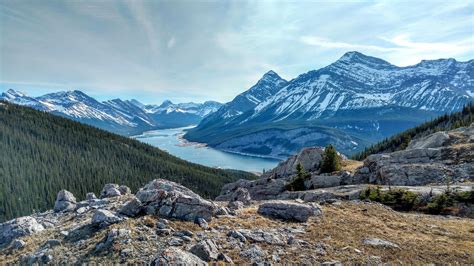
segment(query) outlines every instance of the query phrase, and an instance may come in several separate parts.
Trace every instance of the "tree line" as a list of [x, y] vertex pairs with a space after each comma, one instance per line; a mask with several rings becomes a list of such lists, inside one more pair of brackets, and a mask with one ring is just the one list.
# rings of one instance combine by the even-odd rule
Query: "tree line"
[[173, 156], [157, 148], [139, 141], [114, 134], [58, 116], [5, 102], [0, 102], [0, 222], [15, 217], [49, 209], [53, 206], [58, 190], [67, 189], [80, 199], [84, 198], [87, 192], [99, 193], [105, 183], [125, 184], [135, 191], [151, 180], [157, 178], [164, 178], [180, 183], [205, 197], [213, 197], [218, 194], [223, 184], [242, 178], [256, 178], [253, 174], [241, 171], [216, 169], [188, 162]]
[[474, 123], [474, 103], [471, 102], [463, 107], [461, 111], [450, 114], [445, 114], [432, 120], [393, 136], [385, 139], [378, 143], [367, 148], [363, 151], [353, 155], [351, 159], [362, 160], [372, 154], [387, 153], [405, 149], [411, 140], [420, 137], [428, 135], [438, 131], [443, 131], [450, 130], [461, 127], [468, 126], [472, 123]]

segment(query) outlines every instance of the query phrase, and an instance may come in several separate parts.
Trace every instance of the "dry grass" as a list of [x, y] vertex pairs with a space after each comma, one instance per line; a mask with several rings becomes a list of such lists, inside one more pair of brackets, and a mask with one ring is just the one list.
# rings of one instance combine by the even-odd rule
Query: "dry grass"
[[[305, 233], [294, 233], [295, 237], [309, 242], [309, 246], [280, 246], [258, 243], [260, 247], [268, 252], [268, 258], [271, 262], [271, 255], [276, 249], [284, 250], [285, 254], [280, 256], [282, 263], [294, 263], [309, 262], [339, 261], [346, 263], [365, 263], [370, 256], [380, 256], [383, 262], [419, 264], [433, 263], [448, 264], [474, 264], [474, 220], [466, 219], [397, 212], [376, 203], [343, 202], [339, 204], [321, 206], [325, 216], [311, 219], [306, 223], [287, 223], [266, 218], [257, 214], [257, 207], [253, 206], [240, 211], [238, 216], [213, 219], [209, 226], [217, 231], [205, 233], [211, 235], [221, 247], [220, 251], [228, 255], [237, 263], [250, 263], [238, 254], [249, 247], [251, 243], [245, 243], [246, 247], [240, 248], [225, 235], [231, 229], [249, 229], [278, 230], [282, 228], [303, 228]], [[152, 258], [165, 247], [170, 236], [160, 236], [156, 239], [148, 239], [148, 241], [136, 241], [139, 236], [152, 233], [158, 217], [146, 216], [128, 220], [96, 232], [89, 237], [86, 244], [78, 248], [73, 242], [65, 241], [58, 231], [47, 230], [34, 235], [22, 238], [29, 244], [20, 253], [28, 254], [38, 250], [48, 239], [55, 238], [63, 240], [63, 246], [53, 248], [56, 254], [63, 254], [71, 253], [81, 262], [108, 263], [121, 263], [120, 251], [126, 248], [132, 248], [142, 258], [136, 257], [128, 258], [126, 262], [139, 264]], [[117, 243], [109, 250], [99, 254], [94, 251], [96, 244], [103, 241], [111, 228], [124, 228], [130, 230], [133, 241], [127, 244]], [[402, 249], [388, 249], [365, 246], [360, 242], [367, 237], [375, 237], [393, 242], [399, 245]], [[170, 221], [170, 226], [177, 230], [203, 231], [193, 222]], [[20, 254], [0, 254], [0, 263], [16, 263]], [[317, 254], [315, 246], [317, 242], [327, 246], [327, 254]], [[188, 250], [193, 243], [189, 243], [183, 250]], [[73, 219], [69, 225], [74, 226]]]
[[[384, 262], [401, 262], [413, 264], [428, 263], [449, 263], [458, 262], [464, 264], [474, 264], [474, 220], [470, 219], [450, 218], [435, 216], [401, 213], [393, 211], [377, 204], [344, 202], [340, 205], [323, 205], [324, 218], [309, 220], [306, 227], [306, 233], [296, 236], [312, 244], [307, 247], [284, 247], [287, 254], [283, 259], [287, 263], [301, 262], [307, 254], [313, 254], [319, 262], [337, 260], [342, 262], [363, 263], [371, 256], [380, 256]], [[248, 208], [237, 218], [230, 218], [215, 220], [220, 225], [227, 225], [233, 227], [237, 224], [242, 228], [253, 229], [260, 228], [264, 229], [290, 227], [298, 227], [300, 224], [290, 224], [268, 219], [256, 214], [256, 208]], [[362, 245], [361, 241], [367, 237], [376, 237], [396, 243], [401, 246], [400, 250], [377, 248]], [[314, 253], [316, 243], [326, 244], [330, 247], [326, 255], [318, 255]], [[237, 262], [243, 262], [238, 254], [238, 249], [228, 249], [228, 254]], [[272, 246], [260, 245], [271, 250]], [[354, 248], [358, 249], [362, 253], [357, 253]]]
[[354, 173], [357, 168], [362, 166], [363, 164], [363, 162], [361, 161], [353, 160], [347, 159], [349, 160], [343, 160], [341, 163], [341, 167], [343, 171], [348, 171], [352, 173]]

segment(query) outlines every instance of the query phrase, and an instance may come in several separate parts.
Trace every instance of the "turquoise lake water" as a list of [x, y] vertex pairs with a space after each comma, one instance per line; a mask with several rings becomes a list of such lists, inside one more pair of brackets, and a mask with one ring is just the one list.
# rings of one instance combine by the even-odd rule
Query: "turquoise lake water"
[[175, 129], [171, 129], [157, 130], [145, 132], [141, 135], [133, 137], [136, 139], [164, 150], [173, 155], [188, 161], [212, 167], [227, 169], [235, 169], [254, 172], [262, 172], [263, 169], [268, 170], [272, 169], [278, 164], [279, 160], [244, 155], [225, 152], [196, 143], [190, 143], [182, 139], [182, 136], [186, 128], [177, 128]]

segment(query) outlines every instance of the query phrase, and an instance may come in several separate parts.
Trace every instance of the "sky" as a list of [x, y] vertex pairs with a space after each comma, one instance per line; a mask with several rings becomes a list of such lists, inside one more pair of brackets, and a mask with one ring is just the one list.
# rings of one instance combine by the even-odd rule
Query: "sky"
[[291, 79], [303, 73], [323, 67], [335, 61], [346, 52], [354, 50], [381, 58], [399, 66], [413, 65], [424, 59], [453, 58], [460, 61], [474, 60], [474, 0], [426, 1], [209, 1], [175, 0], [171, 1], [53, 0], [0, 0], [0, 92], [12, 87], [33, 96], [55, 91], [79, 89], [100, 100], [116, 98], [129, 99], [134, 98], [146, 103], [158, 103], [166, 99], [178, 102], [214, 100], [227, 102], [256, 83], [264, 73], [272, 69], [286, 79]]

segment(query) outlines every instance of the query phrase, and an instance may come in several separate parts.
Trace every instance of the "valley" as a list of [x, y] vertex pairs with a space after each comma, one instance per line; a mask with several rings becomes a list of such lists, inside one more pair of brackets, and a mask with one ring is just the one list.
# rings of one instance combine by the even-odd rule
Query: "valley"
[[186, 127], [184, 128], [167, 129], [148, 131], [133, 137], [134, 138], [142, 142], [147, 143], [168, 152], [173, 155], [187, 161], [204, 165], [210, 167], [225, 169], [237, 169], [250, 172], [259, 173], [263, 171], [272, 169], [278, 164], [279, 160], [254, 156], [247, 156], [243, 154], [232, 153], [223, 151], [197, 143], [189, 143], [181, 137], [186, 133], [184, 131], [193, 127]]

